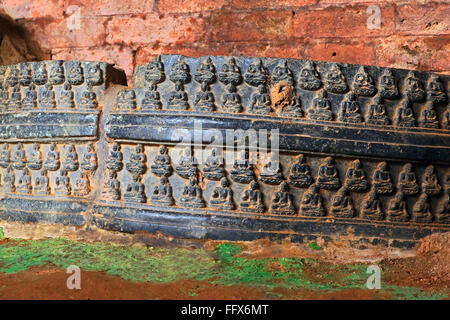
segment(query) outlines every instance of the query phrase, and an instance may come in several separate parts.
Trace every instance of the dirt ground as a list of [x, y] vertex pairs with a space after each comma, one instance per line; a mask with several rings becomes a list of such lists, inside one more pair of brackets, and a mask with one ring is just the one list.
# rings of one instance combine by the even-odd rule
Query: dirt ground
[[[158, 299], [168, 300], [177, 299], [237, 300], [246, 299], [256, 300], [263, 299], [274, 299], [278, 297], [271, 294], [269, 294], [259, 287], [233, 285], [229, 286], [214, 284], [207, 281], [183, 280], [170, 283], [159, 284], [151, 283], [129, 282], [118, 277], [110, 276], [102, 272], [92, 272], [88, 271], [82, 272], [82, 286], [80, 290], [72, 289], [67, 289], [66, 282], [68, 276], [64, 270], [41, 268], [34, 268], [12, 275], [0, 274], [0, 283], [2, 287], [0, 291], [0, 299], [61, 299], [65, 300], [74, 299]], [[321, 293], [300, 289], [295, 290], [278, 288], [274, 291], [286, 299], [390, 299], [389, 294], [374, 291], [354, 289], [344, 290], [334, 293]]]

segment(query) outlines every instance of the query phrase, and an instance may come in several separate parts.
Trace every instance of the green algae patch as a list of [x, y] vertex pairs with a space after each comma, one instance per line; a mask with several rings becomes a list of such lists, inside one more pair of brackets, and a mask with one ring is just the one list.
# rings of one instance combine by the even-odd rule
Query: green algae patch
[[3, 228], [0, 227], [0, 240], [4, 239], [4, 235]]
[[323, 248], [315, 242], [312, 242], [308, 244], [308, 247], [313, 250], [320, 250]]
[[175, 249], [158, 249], [142, 247], [134, 247], [105, 243], [88, 243], [63, 239], [49, 239], [33, 241], [21, 240], [16, 241], [11, 240], [0, 245], [0, 271], [6, 273], [15, 273], [26, 270], [32, 267], [43, 266], [47, 264], [51, 264], [59, 268], [66, 268], [71, 265], [76, 265], [85, 271], [104, 271], [109, 274], [131, 281], [169, 282], [181, 279], [200, 277], [213, 267], [215, 262], [211, 254], [203, 250]]

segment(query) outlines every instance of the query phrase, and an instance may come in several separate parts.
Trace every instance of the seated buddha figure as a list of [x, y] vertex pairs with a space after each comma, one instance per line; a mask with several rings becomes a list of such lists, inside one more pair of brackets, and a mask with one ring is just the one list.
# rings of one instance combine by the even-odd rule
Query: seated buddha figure
[[68, 82], [72, 85], [77, 85], [75, 86], [81, 85], [84, 81], [84, 71], [80, 61], [70, 61], [68, 64], [68, 74], [67, 78]]
[[247, 84], [254, 86], [258, 86], [264, 84], [266, 84], [268, 79], [268, 72], [263, 63], [261, 59], [257, 59], [253, 61], [253, 62], [248, 68], [244, 75], [244, 79]]
[[280, 186], [279, 191], [275, 192], [274, 196], [272, 200], [271, 209], [271, 213], [275, 214], [284, 215], [293, 215], [296, 213], [295, 208], [293, 204], [293, 197], [290, 193], [288, 184], [284, 181]]
[[316, 69], [314, 63], [310, 61], [307, 61], [303, 68], [301, 69], [300, 74], [298, 79], [298, 83], [301, 88], [305, 90], [316, 90], [320, 88], [321, 87], [321, 83], [319, 74]]
[[368, 107], [366, 115], [366, 122], [370, 124], [377, 125], [388, 125], [390, 122], [385, 106], [382, 99], [379, 95], [376, 95], [371, 101]]
[[392, 99], [397, 97], [399, 92], [398, 91], [397, 82], [391, 70], [389, 69], [385, 69], [382, 74], [379, 81], [379, 87], [380, 97], [388, 99]]
[[327, 95], [326, 91], [322, 89], [322, 90], [318, 91], [315, 97], [312, 101], [310, 108], [307, 111], [307, 115], [309, 119], [318, 120], [325, 120], [330, 121], [333, 119], [333, 115], [330, 102], [327, 98]]
[[37, 85], [43, 85], [47, 82], [48, 78], [48, 75], [46, 65], [45, 63], [38, 63], [34, 65], [32, 77], [33, 82]]
[[329, 71], [326, 73], [325, 78], [325, 83], [324, 87], [326, 91], [334, 93], [341, 94], [346, 93], [348, 90], [348, 86], [346, 80], [346, 79], [340, 68], [337, 64], [333, 63]]
[[64, 171], [74, 171], [78, 170], [79, 166], [78, 155], [75, 147], [72, 143], [71, 145], [69, 145], [67, 156], [66, 158], [63, 162], [63, 166]]
[[127, 184], [126, 190], [124, 194], [124, 198], [125, 200], [130, 202], [145, 203], [147, 199], [146, 197], [144, 184], [141, 181], [141, 175], [136, 173], [133, 173], [131, 182]]
[[5, 107], [6, 109], [8, 105], [9, 95], [8, 91], [2, 83], [0, 81], [0, 107], [4, 109]]
[[349, 191], [358, 192], [364, 191], [367, 190], [368, 186], [368, 182], [366, 178], [366, 174], [362, 167], [361, 161], [357, 159], [352, 162], [352, 163], [351, 167], [347, 170], [346, 177], [346, 184], [348, 188]]
[[416, 180], [416, 176], [414, 171], [413, 170], [412, 164], [408, 163], [403, 166], [398, 179], [398, 187], [402, 189], [403, 193], [406, 195], [413, 195], [418, 193], [419, 189], [419, 187]]
[[330, 213], [337, 217], [348, 218], [352, 218], [354, 215], [353, 201], [351, 195], [350, 197], [348, 186], [344, 184], [333, 196], [331, 202], [331, 206]]
[[119, 200], [121, 196], [120, 187], [120, 183], [118, 179], [117, 178], [117, 172], [112, 170], [108, 170], [108, 175], [104, 185], [103, 191], [102, 193], [103, 199], [110, 200], [108, 199], [115, 200]]
[[444, 195], [443, 197], [439, 202], [437, 207], [435, 216], [437, 224], [438, 223], [449, 224], [450, 222], [450, 187], [446, 187], [444, 191]]
[[358, 102], [356, 101], [355, 96], [353, 93], [348, 93], [344, 99], [342, 103], [342, 107], [338, 117], [338, 120], [344, 122], [354, 123], [358, 123], [362, 122], [362, 118], [360, 112], [360, 106]]
[[21, 143], [18, 143], [16, 149], [17, 150], [14, 150], [11, 161], [14, 169], [20, 170], [24, 168], [25, 168], [27, 161], [24, 148], [23, 147]]
[[40, 148], [39, 150], [39, 145], [36, 143], [34, 143], [33, 146], [30, 156], [27, 163], [27, 167], [32, 170], [40, 170], [42, 167], [43, 161], [42, 163]]
[[433, 102], [429, 101], [424, 105], [424, 106], [421, 111], [418, 121], [420, 127], [431, 128], [439, 128], [439, 123], [437, 114], [435, 108], [434, 110]]
[[266, 92], [266, 88], [263, 84], [259, 84], [261, 85], [258, 85], [258, 92], [253, 94], [251, 98], [251, 104], [249, 109], [249, 113], [260, 114], [268, 114], [273, 111], [272, 110], [270, 95]]
[[65, 82], [63, 90], [62, 89], [59, 101], [59, 107], [63, 109], [71, 109], [75, 107], [74, 97], [74, 93], [70, 84]]
[[411, 101], [408, 99], [403, 99], [401, 105], [397, 107], [395, 116], [394, 117], [394, 125], [402, 127], [412, 127], [416, 125], [416, 121], [415, 119]]
[[155, 184], [155, 185], [152, 192], [151, 199], [153, 205], [162, 206], [171, 206], [175, 204], [175, 203], [172, 192], [172, 187], [169, 182], [167, 177], [165, 176], [161, 176], [159, 184]]
[[279, 160], [277, 154], [272, 153], [270, 159], [263, 167], [260, 173], [260, 178], [258, 179], [262, 182], [273, 185], [277, 185], [281, 183], [282, 182], [284, 178]]
[[103, 72], [98, 63], [90, 63], [87, 69], [87, 73], [86, 82], [90, 85], [94, 86], [99, 85], [103, 83]]
[[81, 164], [82, 169], [86, 171], [92, 172], [96, 170], [97, 166], [97, 155], [94, 149], [94, 145], [90, 142], [88, 145], [87, 151], [84, 155]]
[[373, 79], [367, 71], [364, 66], [361, 66], [355, 76], [352, 85], [352, 90], [356, 95], [361, 96], [372, 96], [376, 93], [376, 88]]
[[[21, 86], [28, 86], [31, 84], [32, 76], [32, 71], [30, 65], [27, 63], [21, 63], [20, 65], [19, 82]], [[2, 82], [1, 79], [0, 82]]]
[[222, 157], [217, 155], [217, 149], [213, 148], [211, 152], [211, 155], [207, 157], [203, 171], [203, 174], [207, 179], [212, 180], [219, 180], [223, 177], [225, 173], [224, 168], [224, 161]]
[[52, 143], [50, 146], [50, 150], [47, 152], [47, 156], [45, 161], [44, 162], [44, 168], [47, 170], [51, 171], [55, 171], [59, 169], [60, 165], [60, 160], [59, 153], [56, 148], [55, 144]]
[[13, 87], [11, 92], [10, 97], [8, 104], [8, 107], [11, 109], [17, 109], [22, 107], [21, 102], [22, 98], [20, 90], [18, 86], [17, 85]]
[[429, 195], [435, 195], [439, 194], [442, 188], [439, 184], [438, 178], [436, 172], [436, 171], [433, 165], [428, 165], [430, 166], [427, 166], [424, 173], [422, 177], [421, 187], [424, 193], [428, 194]]
[[242, 103], [240, 95], [236, 92], [236, 86], [232, 84], [231, 83], [228, 87], [228, 92], [226, 92], [223, 96], [223, 103], [222, 107], [223, 111], [233, 113], [239, 113], [243, 111]]
[[166, 146], [162, 145], [159, 150], [159, 154], [156, 155], [154, 160], [151, 166], [151, 172], [158, 176], [163, 176], [167, 177], [171, 175], [172, 169], [170, 156], [168, 154], [168, 150]]
[[27, 109], [36, 108], [37, 106], [37, 95], [36, 88], [34, 84], [30, 84], [27, 88], [25, 92], [25, 95], [22, 101], [22, 107]]
[[415, 72], [411, 71], [410, 71], [404, 81], [404, 90], [408, 99], [409, 100], [413, 102], [422, 101], [425, 97], [425, 92], [422, 84], [418, 77], [417, 77]]
[[319, 187], [328, 190], [337, 190], [340, 186], [338, 171], [335, 165], [335, 160], [331, 157], [327, 157], [319, 167], [318, 171], [317, 184]]
[[3, 179], [1, 187], [4, 193], [5, 192], [9, 193], [13, 193], [16, 191], [15, 182], [15, 175], [11, 165], [8, 165], [6, 172], [3, 176]]
[[54, 85], [58, 85], [64, 83], [65, 79], [64, 72], [63, 61], [58, 60], [56, 61], [52, 61], [51, 64], [48, 79], [49, 83], [53, 84]]
[[304, 154], [300, 154], [297, 158], [296, 164], [295, 162], [293, 166], [292, 166], [290, 175], [289, 176], [289, 183], [294, 186], [303, 188], [304, 187], [308, 187], [312, 182], [312, 178], [310, 166], [305, 162]]
[[233, 198], [233, 194], [232, 190], [229, 185], [229, 183], [226, 177], [222, 177], [220, 181], [220, 185], [215, 188], [211, 196], [210, 205], [215, 208], [226, 210], [233, 210], [234, 208]]
[[178, 82], [175, 85], [175, 91], [172, 91], [169, 96], [167, 108], [170, 109], [183, 110], [187, 110], [189, 107], [188, 100], [188, 96], [186, 92], [184, 91], [183, 84], [182, 84]]
[[180, 201], [180, 205], [184, 207], [195, 208], [203, 208], [206, 206], [202, 194], [202, 190], [198, 185], [195, 176], [191, 176], [188, 181], [187, 184], [184, 188]]
[[374, 171], [372, 179], [374, 191], [378, 194], [389, 194], [393, 192], [394, 188], [393, 184], [391, 180], [391, 176], [389, 171], [387, 162], [384, 161], [379, 163]]
[[117, 95], [116, 102], [117, 109], [129, 110], [133, 110], [136, 109], [136, 94], [134, 90], [132, 89], [123, 89], [119, 91]]
[[427, 94], [428, 100], [432, 101], [432, 102], [437, 104], [441, 103], [445, 103], [447, 100], [447, 95], [445, 91], [445, 89], [439, 77], [435, 75], [431, 75], [430, 79], [428, 80], [427, 87]]
[[197, 159], [192, 155], [192, 151], [190, 147], [186, 147], [184, 151], [184, 155], [181, 156], [178, 164], [175, 169], [176, 173], [180, 176], [184, 178], [190, 178], [188, 177], [196, 176], [198, 171], [197, 165], [198, 165]]
[[242, 183], [248, 183], [251, 181], [256, 179], [256, 177], [253, 170], [253, 164], [249, 161], [248, 157], [248, 153], [246, 151], [242, 151], [240, 154], [240, 158], [236, 160], [235, 161], [233, 167], [231, 171], [231, 177], [235, 182]]
[[141, 102], [141, 106], [143, 110], [158, 110], [162, 108], [162, 105], [160, 95], [158, 91], [157, 92], [157, 88], [156, 84], [152, 84], [149, 89], [144, 92], [144, 97], [142, 101]]
[[118, 143], [114, 143], [108, 154], [107, 160], [106, 161], [106, 165], [109, 170], [117, 172], [122, 170], [123, 166], [123, 154], [120, 149], [120, 145]]
[[38, 195], [49, 195], [51, 190], [49, 184], [49, 179], [47, 176], [47, 171], [44, 169], [40, 171], [40, 176], [35, 179], [34, 193]]
[[16, 189], [17, 192], [23, 194], [30, 194], [32, 193], [31, 176], [27, 168], [24, 168], [22, 171], [21, 175], [19, 178], [18, 183]]
[[447, 108], [444, 112], [442, 116], [442, 121], [441, 119], [442, 126], [441, 124], [442, 129], [449, 130], [450, 130], [450, 107], [447, 107]]
[[46, 84], [39, 97], [39, 104], [41, 108], [55, 108], [56, 106], [56, 102], [55, 93], [53, 90], [53, 86], [50, 84]]
[[362, 217], [367, 219], [374, 220], [382, 220], [383, 218], [383, 212], [381, 208], [381, 204], [377, 194], [376, 190], [373, 188], [366, 196], [362, 201], [361, 212]]
[[397, 189], [397, 191], [393, 198], [388, 202], [388, 207], [386, 211], [387, 215], [387, 219], [388, 221], [399, 222], [405, 222], [409, 220], [409, 215], [406, 208], [406, 203], [404, 199], [404, 193], [401, 187]]
[[265, 212], [265, 207], [263, 201], [263, 195], [259, 187], [258, 183], [254, 180], [252, 180], [249, 185], [244, 191], [241, 201], [240, 206], [241, 210], [245, 212], [256, 213], [261, 213]]
[[139, 144], [135, 147], [135, 151], [131, 153], [129, 162], [126, 165], [126, 169], [131, 173], [137, 174], [141, 174], [145, 173], [146, 169], [146, 164], [147, 158], [144, 152], [144, 147], [140, 144]]
[[97, 96], [95, 92], [94, 91], [93, 92], [89, 86], [88, 89], [85, 91], [83, 93], [80, 99], [80, 102], [79, 107], [82, 109], [96, 109], [98, 106]]
[[208, 111], [210, 112], [215, 110], [215, 99], [213, 93], [209, 90], [209, 86], [206, 82], [202, 82], [201, 86], [201, 90], [197, 93], [194, 103], [194, 109], [197, 111]]
[[429, 196], [426, 192], [422, 192], [419, 197], [415, 204], [413, 205], [412, 212], [412, 218], [414, 222], [423, 223], [430, 223], [432, 220], [433, 216], [431, 212]]
[[323, 200], [321, 195], [320, 195], [318, 186], [316, 184], [312, 184], [308, 189], [303, 195], [300, 206], [300, 211], [301, 215], [306, 216], [325, 216], [325, 211], [323, 205]]
[[4, 168], [8, 167], [10, 163], [10, 154], [9, 145], [6, 143], [2, 145], [2, 148], [0, 154], [0, 166]]
[[71, 194], [71, 188], [70, 179], [67, 175], [66, 171], [62, 169], [60, 172], [59, 176], [57, 176], [55, 182], [56, 186], [54, 191], [56, 195], [66, 196]]
[[77, 179], [75, 185], [74, 191], [74, 195], [79, 196], [87, 196], [90, 192], [91, 190], [90, 185], [89, 176], [87, 172], [83, 172], [80, 178]]

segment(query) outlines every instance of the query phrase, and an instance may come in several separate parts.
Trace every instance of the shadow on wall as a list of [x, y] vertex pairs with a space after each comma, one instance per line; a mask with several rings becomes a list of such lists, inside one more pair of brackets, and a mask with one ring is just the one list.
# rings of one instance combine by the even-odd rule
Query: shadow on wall
[[0, 65], [14, 64], [26, 61], [44, 60], [50, 58], [45, 55], [38, 44], [38, 42], [30, 38], [25, 29], [16, 24], [12, 18], [0, 10]]

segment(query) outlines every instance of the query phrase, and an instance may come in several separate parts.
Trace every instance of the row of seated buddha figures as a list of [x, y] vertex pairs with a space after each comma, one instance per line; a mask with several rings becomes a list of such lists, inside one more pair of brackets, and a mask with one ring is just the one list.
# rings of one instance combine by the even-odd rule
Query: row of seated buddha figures
[[[0, 167], [5, 168], [1, 185], [3, 192], [13, 193], [39, 195], [49, 195], [51, 194], [69, 196], [67, 195], [85, 196], [89, 194], [91, 190], [89, 178], [97, 170], [98, 163], [96, 151], [93, 143], [88, 143], [87, 150], [80, 162], [77, 150], [75, 145], [71, 144], [62, 148], [65, 154], [62, 158], [56, 145], [51, 143], [45, 157], [43, 157], [39, 144], [35, 143], [32, 145], [32, 149], [27, 155], [24, 147], [22, 143], [18, 143], [11, 152], [8, 144], [4, 144], [0, 149]], [[81, 174], [80, 178], [76, 179], [74, 187], [72, 189], [69, 173], [78, 171], [81, 168]], [[52, 189], [48, 176], [48, 172], [57, 172]], [[34, 186], [32, 179], [32, 171], [39, 171], [39, 176], [35, 179]]]
[[[363, 122], [376, 125], [416, 126], [436, 128], [440, 126], [445, 129], [450, 128], [450, 109], [445, 110], [439, 122], [436, 106], [446, 103], [448, 99], [443, 83], [438, 76], [431, 75], [427, 83], [426, 89], [414, 72], [410, 72], [404, 80], [402, 94], [400, 93], [397, 82], [392, 70], [386, 69], [380, 77], [377, 89], [372, 77], [364, 67], [360, 68], [354, 77], [351, 90], [339, 66], [334, 63], [326, 73], [323, 84], [314, 62], [306, 62], [296, 79], [286, 60], [275, 67], [271, 76], [261, 60], [256, 60], [248, 68], [243, 76], [234, 58], [229, 58], [216, 76], [216, 68], [209, 57], [197, 66], [193, 79], [200, 84], [200, 89], [190, 101], [184, 86], [191, 80], [190, 67], [181, 59], [172, 65], [169, 78], [174, 84], [174, 90], [170, 93], [164, 108], [169, 110], [220, 111], [234, 113], [270, 114], [275, 111], [280, 115], [291, 117], [302, 117], [306, 114], [307, 118], [315, 120], [335, 120], [343, 122], [358, 123]], [[123, 89], [117, 94], [116, 106], [117, 110], [156, 110], [164, 107], [157, 86], [166, 79], [163, 63], [160, 58], [148, 63], [144, 74], [146, 87], [141, 101], [137, 101], [135, 89]], [[237, 86], [243, 81], [258, 89], [252, 94], [249, 105], [245, 109], [242, 103], [242, 98], [237, 91]], [[318, 91], [309, 106], [302, 110], [300, 97], [295, 91], [295, 81], [302, 90]], [[330, 101], [327, 97], [327, 92], [335, 94], [346, 94], [336, 118], [333, 114]], [[217, 78], [228, 90], [223, 96], [219, 108], [213, 93], [210, 88]], [[392, 117], [388, 116], [384, 102], [385, 99], [396, 99], [404, 97]], [[361, 108], [357, 98], [361, 97], [372, 97], [365, 115], [361, 115]], [[426, 101], [416, 121], [412, 108], [413, 103]], [[272, 102], [272, 96], [277, 98]], [[271, 86], [268, 91], [269, 82]]]
[[[150, 171], [157, 177], [157, 181], [150, 191], [150, 203], [155, 206], [170, 206], [177, 205], [190, 208], [204, 208], [208, 205], [203, 197], [203, 190], [200, 184], [200, 176], [211, 181], [217, 181], [217, 185], [212, 192], [208, 207], [224, 210], [239, 210], [244, 212], [263, 213], [267, 212], [260, 183], [279, 186], [272, 197], [269, 209], [272, 214], [312, 216], [323, 216], [328, 214], [344, 218], [354, 218], [356, 214], [351, 193], [368, 192], [361, 204], [360, 217], [375, 220], [403, 221], [430, 222], [434, 219], [439, 223], [450, 223], [450, 172], [444, 177], [443, 188], [440, 184], [436, 170], [433, 165], [427, 166], [419, 184], [412, 165], [408, 163], [401, 168], [396, 187], [393, 182], [387, 162], [383, 161], [376, 166], [370, 183], [360, 160], [354, 160], [346, 171], [345, 180], [341, 183], [335, 160], [331, 157], [325, 158], [317, 169], [317, 178], [313, 177], [312, 171], [303, 154], [298, 155], [286, 178], [283, 173], [279, 161], [273, 156], [259, 171], [259, 179], [248, 157], [248, 153], [244, 150], [229, 171], [225, 170], [223, 157], [214, 148], [206, 159], [201, 172], [190, 147], [186, 148], [177, 163], [173, 165], [168, 148], [162, 144], [150, 165]], [[124, 157], [119, 144], [114, 143], [110, 149], [107, 161], [108, 173], [103, 192], [105, 199], [121, 200], [121, 188], [117, 173], [125, 167], [132, 177], [131, 181], [127, 184], [123, 198], [130, 202], [147, 203], [147, 196], [142, 178], [147, 169], [147, 157], [142, 145], [136, 146], [125, 166], [123, 162]], [[187, 180], [180, 199], [175, 202], [172, 186], [168, 178], [174, 173]], [[246, 184], [238, 207], [233, 201], [232, 181], [241, 184]], [[306, 188], [297, 210], [290, 190], [292, 187]], [[408, 211], [406, 205], [406, 196], [420, 194], [412, 209], [412, 215]], [[335, 191], [326, 209], [320, 190]], [[439, 195], [443, 190], [444, 194], [437, 207], [432, 212], [430, 197]], [[391, 195], [396, 192], [388, 202], [388, 206], [383, 209], [380, 196]]]
[[[64, 64], [63, 61], [55, 60], [56, 61], [24, 63], [16, 65], [5, 66], [0, 69], [0, 108], [13, 110], [20, 109], [32, 109], [36, 108], [51, 109], [71, 109], [75, 108], [84, 109], [94, 109], [98, 107], [98, 100], [93, 88], [100, 85], [104, 82], [102, 69], [98, 63], [88, 63], [85, 69], [80, 61], [70, 61]], [[82, 91], [79, 97], [75, 96], [74, 88], [82, 87]]]

